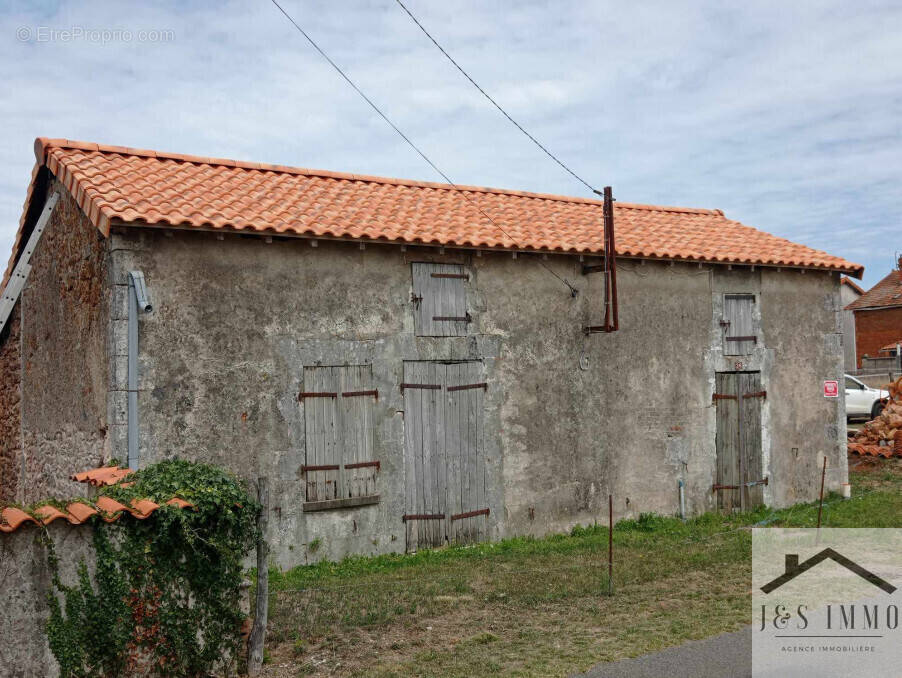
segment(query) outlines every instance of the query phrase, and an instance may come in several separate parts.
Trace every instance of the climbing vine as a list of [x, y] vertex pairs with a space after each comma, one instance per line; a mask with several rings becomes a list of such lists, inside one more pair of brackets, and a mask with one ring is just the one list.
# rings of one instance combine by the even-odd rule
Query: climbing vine
[[[161, 462], [128, 476], [129, 486], [114, 485], [100, 492], [127, 506], [133, 499], [150, 499], [161, 506], [145, 520], [125, 518], [108, 524], [95, 518], [93, 539], [96, 561], [92, 577], [85, 562], [80, 563], [76, 584], [65, 586], [59, 576], [59, 564], [52, 543], [47, 543], [48, 559], [56, 592], [50, 593], [50, 616], [46, 627], [50, 648], [59, 663], [63, 678], [89, 676], [126, 676], [152, 674], [177, 677], [206, 675], [226, 658], [236, 658], [240, 640], [239, 630], [243, 617], [239, 605], [244, 558], [255, 541], [257, 507], [242, 482], [225, 470], [208, 465], [178, 460]], [[194, 508], [182, 509], [164, 504], [175, 496], [192, 503]]]

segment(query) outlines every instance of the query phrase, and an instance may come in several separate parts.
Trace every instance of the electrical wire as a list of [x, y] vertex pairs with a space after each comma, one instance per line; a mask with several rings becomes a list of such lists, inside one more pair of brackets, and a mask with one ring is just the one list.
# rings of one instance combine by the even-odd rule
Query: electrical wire
[[438, 49], [477, 90], [500, 112], [529, 139], [550, 158], [574, 178], [598, 196], [603, 194], [581, 177], [550, 151], [520, 124], [463, 69], [458, 63], [438, 42], [426, 29], [422, 24], [400, 0], [396, 0], [397, 3], [411, 19]]
[[[413, 142], [353, 81], [327, 54], [279, 3], [277, 0], [270, 0], [272, 3], [310, 44], [367, 103], [415, 152], [455, 190], [472, 205], [516, 246], [516, 239], [504, 229], [476, 202], [472, 199]], [[539, 259], [540, 264], [552, 275], [568, 288], [574, 297], [578, 294], [578, 290], [565, 279], [556, 273], [547, 265]]]

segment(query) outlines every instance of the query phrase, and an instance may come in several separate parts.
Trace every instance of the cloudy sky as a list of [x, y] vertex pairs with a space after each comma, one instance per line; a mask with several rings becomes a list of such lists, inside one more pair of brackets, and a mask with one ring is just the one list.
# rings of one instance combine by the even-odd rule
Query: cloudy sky
[[[409, 7], [446, 48], [509, 112], [595, 186], [610, 184], [621, 201], [720, 208], [731, 218], [864, 264], [868, 287], [886, 274], [902, 244], [902, 134], [902, 4], [895, 2], [792, 2], [714, 3], [667, 2], [406, 0]], [[31, 143], [36, 136], [60, 137], [212, 156], [429, 180], [440, 179], [313, 51], [268, 0], [189, 2], [0, 2], [0, 249], [9, 252], [34, 159]], [[391, 0], [282, 0], [284, 7], [455, 182], [586, 196], [587, 190], [538, 151], [473, 89]]]

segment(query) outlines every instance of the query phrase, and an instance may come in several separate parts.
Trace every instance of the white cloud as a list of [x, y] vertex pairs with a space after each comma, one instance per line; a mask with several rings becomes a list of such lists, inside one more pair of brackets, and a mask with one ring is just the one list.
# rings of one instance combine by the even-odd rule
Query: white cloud
[[[899, 123], [902, 92], [900, 22], [902, 7], [892, 2], [818, 3], [757, 2], [716, 8], [709, 3], [665, 2], [630, 3], [569, 1], [496, 2], [407, 0], [409, 6], [458, 61], [529, 129], [595, 185], [612, 184], [620, 200], [723, 208], [732, 218], [868, 265], [866, 285], [879, 281], [890, 265], [902, 193], [896, 176], [902, 157]], [[363, 103], [268, 2], [150, 3], [106, 0], [88, 4], [8, 3], [0, 7], [0, 71], [6, 96], [0, 98], [0, 249], [10, 249], [33, 160], [30, 144], [35, 136], [57, 136], [191, 153], [403, 177], [437, 179], [433, 172]], [[586, 191], [518, 134], [443, 58], [392, 0], [344, 2], [284, 0], [285, 8], [456, 182], [581, 195]], [[172, 31], [172, 41], [18, 41], [17, 29], [42, 27]]]

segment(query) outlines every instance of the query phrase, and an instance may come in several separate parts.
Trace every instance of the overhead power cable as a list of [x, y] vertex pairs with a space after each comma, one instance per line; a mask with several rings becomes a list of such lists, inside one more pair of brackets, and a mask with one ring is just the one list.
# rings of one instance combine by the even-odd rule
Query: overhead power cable
[[572, 176], [595, 194], [602, 195], [602, 193], [581, 177], [550, 151], [519, 123], [461, 67], [458, 63], [438, 42], [404, 4], [401, 0], [396, 0], [397, 3], [411, 19], [438, 49], [477, 90], [534, 144], [556, 163]]
[[[310, 44], [367, 103], [415, 152], [453, 188], [471, 204], [502, 233], [516, 245], [517, 240], [503, 228], [476, 202], [472, 199], [413, 142], [350, 78], [328, 55], [278, 2], [277, 0], [271, 0], [272, 3]], [[576, 296], [578, 291], [566, 280], [556, 273], [540, 259], [539, 263], [550, 273], [569, 289], [572, 295]]]

